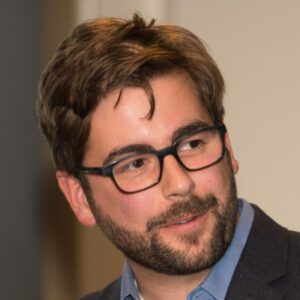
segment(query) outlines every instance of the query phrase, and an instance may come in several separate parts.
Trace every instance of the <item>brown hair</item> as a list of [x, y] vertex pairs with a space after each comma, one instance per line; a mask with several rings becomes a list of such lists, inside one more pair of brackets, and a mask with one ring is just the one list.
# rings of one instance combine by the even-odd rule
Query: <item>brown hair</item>
[[97, 19], [77, 26], [71, 34], [59, 46], [54, 56], [42, 74], [40, 81], [38, 100], [38, 111], [41, 127], [49, 143], [57, 169], [64, 170], [77, 177], [78, 173], [77, 169], [84, 157], [86, 144], [89, 136], [91, 114], [101, 99], [116, 88], [121, 90], [127, 86], [140, 86], [147, 92], [151, 106], [148, 117], [151, 118], [155, 109], [155, 101], [150, 83], [154, 77], [168, 73], [178, 69], [185, 71], [194, 81], [199, 93], [199, 99], [207, 110], [214, 123], [222, 123], [224, 114], [223, 102], [224, 84], [222, 76], [216, 64], [209, 54], [201, 41], [189, 31], [181, 27], [170, 25], [155, 25], [154, 20], [147, 24], [141, 16], [135, 14], [131, 20], [116, 18], [109, 18]]

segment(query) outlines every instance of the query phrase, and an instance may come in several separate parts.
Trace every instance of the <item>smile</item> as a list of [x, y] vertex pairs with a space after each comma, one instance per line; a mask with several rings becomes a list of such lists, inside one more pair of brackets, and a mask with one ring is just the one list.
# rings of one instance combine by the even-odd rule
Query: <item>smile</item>
[[186, 216], [178, 218], [169, 222], [161, 227], [161, 229], [178, 230], [190, 230], [197, 229], [202, 225], [205, 223], [209, 210], [209, 209], [206, 210], [202, 212], [202, 213], [190, 216]]

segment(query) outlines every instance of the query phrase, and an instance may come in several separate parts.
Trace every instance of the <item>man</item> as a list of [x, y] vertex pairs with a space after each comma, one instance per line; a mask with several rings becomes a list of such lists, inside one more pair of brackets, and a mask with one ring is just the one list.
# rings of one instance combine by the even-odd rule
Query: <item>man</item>
[[223, 120], [224, 116], [223, 100], [224, 86], [223, 79], [215, 63], [200, 40], [190, 32], [177, 26], [148, 24], [137, 14], [131, 20], [111, 18], [92, 21], [78, 26], [60, 46], [41, 78], [38, 107], [41, 126], [52, 150], [57, 169], [57, 179], [60, 187], [79, 221], [86, 226], [98, 225], [110, 240], [124, 253], [127, 258], [122, 276], [104, 289], [82, 299], [156, 299], [300, 299], [300, 235], [285, 229], [274, 222], [257, 207], [237, 198], [234, 175], [239, 170]]

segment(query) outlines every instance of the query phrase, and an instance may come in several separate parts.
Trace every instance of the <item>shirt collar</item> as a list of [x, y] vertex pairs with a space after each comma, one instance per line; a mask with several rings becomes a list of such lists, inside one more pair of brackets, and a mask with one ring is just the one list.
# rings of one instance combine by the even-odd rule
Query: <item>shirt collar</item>
[[[217, 300], [224, 299], [234, 272], [248, 237], [254, 218], [254, 210], [246, 200], [238, 199], [238, 205], [239, 219], [237, 224], [232, 242], [222, 258], [217, 262], [205, 280], [198, 287], [191, 291], [187, 299], [192, 299], [197, 295], [205, 291]], [[125, 262], [122, 275], [121, 288], [121, 300], [140, 300], [140, 298], [134, 275], [127, 262]]]
[[137, 287], [136, 281], [133, 273], [126, 260], [124, 266], [122, 275], [121, 288], [121, 300], [140, 300], [139, 293]]

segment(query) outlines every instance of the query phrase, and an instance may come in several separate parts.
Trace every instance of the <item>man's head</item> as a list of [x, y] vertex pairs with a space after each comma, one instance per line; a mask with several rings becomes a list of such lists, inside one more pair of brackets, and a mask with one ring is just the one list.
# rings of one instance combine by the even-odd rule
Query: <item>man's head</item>
[[216, 65], [199, 39], [190, 32], [182, 28], [168, 25], [154, 25], [154, 21], [148, 25], [139, 17], [135, 15], [132, 20], [119, 19], [113, 18], [101, 19], [80, 25], [61, 43], [54, 56], [45, 70], [40, 81], [38, 108], [41, 126], [51, 148], [57, 169], [65, 170], [76, 177], [83, 159], [89, 134], [91, 114], [102, 99], [112, 91], [130, 86], [141, 86], [147, 93], [152, 104], [149, 113], [149, 118], [153, 114], [155, 105], [149, 80], [160, 75], [166, 74], [175, 69], [181, 69], [186, 71], [194, 81], [199, 93], [199, 98], [208, 111], [214, 123], [222, 123], [224, 111], [222, 101], [224, 89], [224, 83], [221, 75]]
[[[236, 190], [233, 174], [239, 169], [233, 156], [228, 135], [221, 126], [224, 112], [222, 101], [224, 86], [222, 77], [216, 65], [201, 42], [187, 30], [174, 26], [155, 26], [153, 22], [148, 25], [136, 15], [133, 20], [105, 19], [91, 22], [80, 26], [62, 44], [40, 80], [39, 111], [42, 128], [49, 142], [58, 171], [57, 176], [59, 184], [77, 217], [85, 225], [98, 224], [104, 232], [131, 261], [163, 273], [176, 274], [186, 274], [209, 268], [224, 253], [232, 237], [236, 215]], [[103, 167], [112, 166], [112, 177], [81, 174], [82, 169]], [[156, 157], [167, 152], [161, 160]]]

